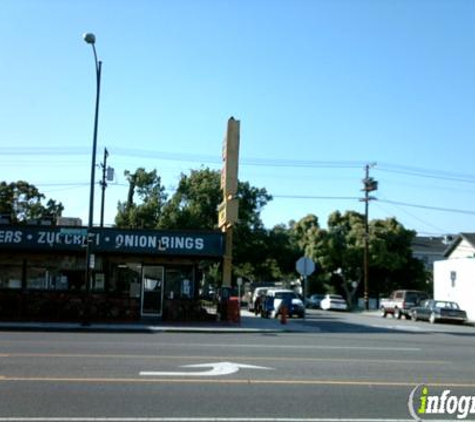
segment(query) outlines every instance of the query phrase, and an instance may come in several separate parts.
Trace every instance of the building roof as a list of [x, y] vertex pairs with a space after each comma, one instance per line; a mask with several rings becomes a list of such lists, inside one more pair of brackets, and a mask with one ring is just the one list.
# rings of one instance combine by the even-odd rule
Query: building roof
[[412, 242], [412, 249], [414, 253], [419, 254], [436, 254], [442, 256], [447, 248], [447, 237], [430, 237], [416, 236]]
[[456, 236], [454, 240], [449, 244], [444, 253], [444, 257], [447, 257], [451, 255], [454, 250], [458, 247], [460, 243], [464, 240], [467, 242], [475, 249], [475, 233], [461, 233], [457, 236]]

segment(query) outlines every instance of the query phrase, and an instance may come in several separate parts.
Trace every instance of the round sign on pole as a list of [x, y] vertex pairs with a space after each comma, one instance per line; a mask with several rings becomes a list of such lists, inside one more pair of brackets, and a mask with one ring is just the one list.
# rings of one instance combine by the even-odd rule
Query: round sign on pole
[[315, 270], [315, 264], [310, 258], [306, 257], [302, 257], [297, 260], [296, 265], [296, 269], [299, 274], [305, 277], [311, 275]]

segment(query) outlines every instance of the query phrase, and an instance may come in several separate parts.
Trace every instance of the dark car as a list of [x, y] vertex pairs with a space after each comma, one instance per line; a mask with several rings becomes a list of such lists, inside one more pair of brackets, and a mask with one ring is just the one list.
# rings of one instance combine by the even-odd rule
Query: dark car
[[460, 309], [459, 305], [455, 302], [450, 301], [432, 300], [425, 300], [418, 306], [411, 309], [411, 317], [413, 321], [422, 320], [426, 320], [432, 323], [440, 321], [463, 323], [466, 321], [467, 317], [466, 312]]
[[313, 294], [308, 298], [306, 299], [305, 304], [307, 308], [313, 308], [315, 309], [320, 308], [321, 299], [322, 300], [323, 300], [325, 296], [324, 294]]

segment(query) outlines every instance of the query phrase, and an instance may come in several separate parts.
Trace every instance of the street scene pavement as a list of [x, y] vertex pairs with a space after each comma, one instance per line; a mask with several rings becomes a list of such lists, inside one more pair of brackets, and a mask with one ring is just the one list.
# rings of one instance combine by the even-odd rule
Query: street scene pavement
[[[2, 325], [0, 333], [0, 421], [66, 421], [260, 421], [379, 421], [414, 420], [408, 409], [408, 399], [416, 387], [426, 384], [431, 391], [447, 388], [454, 394], [474, 395], [475, 389], [475, 328], [470, 325], [433, 324], [381, 317], [376, 313], [340, 313], [310, 310], [305, 320], [293, 318], [283, 325], [279, 319], [263, 319], [244, 311], [239, 324], [219, 322], [213, 324], [160, 324], [134, 328], [90, 326], [83, 329], [48, 326], [19, 329]], [[465, 420], [473, 420], [473, 414]]]
[[[327, 312], [318, 310], [307, 310], [305, 318], [288, 318], [283, 321], [281, 318], [263, 318], [241, 307], [239, 321], [178, 322], [156, 321], [133, 323], [93, 323], [85, 325], [80, 323], [50, 322], [0, 322], [0, 330], [47, 331], [78, 331], [101, 332], [219, 332], [243, 333], [262, 332], [319, 332], [327, 326], [329, 321], [337, 319], [344, 319], [350, 324], [357, 325], [361, 318], [372, 318], [390, 327], [409, 331], [428, 330], [438, 330], [441, 326], [445, 329], [457, 330], [457, 326], [444, 324], [440, 325], [429, 325], [425, 323], [416, 323], [404, 320], [397, 320], [391, 317], [383, 320], [377, 310], [348, 313]], [[475, 325], [475, 321], [469, 321], [464, 325], [469, 326]]]

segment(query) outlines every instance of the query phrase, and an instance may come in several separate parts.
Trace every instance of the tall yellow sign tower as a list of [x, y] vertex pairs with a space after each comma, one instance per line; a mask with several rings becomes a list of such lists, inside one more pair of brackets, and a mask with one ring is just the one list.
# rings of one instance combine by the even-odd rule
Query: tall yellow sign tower
[[219, 228], [226, 234], [225, 239], [226, 239], [225, 252], [223, 263], [223, 287], [231, 287], [232, 272], [233, 226], [238, 220], [238, 208], [239, 204], [237, 198], [238, 178], [239, 149], [240, 137], [240, 121], [231, 117], [228, 121], [227, 128], [223, 144], [222, 156], [223, 160], [223, 166], [221, 176], [221, 188], [223, 192], [223, 200], [218, 209], [218, 220]]

